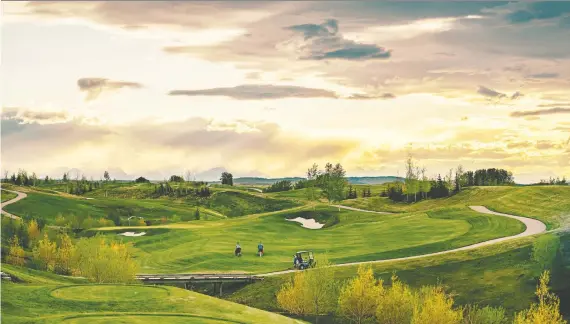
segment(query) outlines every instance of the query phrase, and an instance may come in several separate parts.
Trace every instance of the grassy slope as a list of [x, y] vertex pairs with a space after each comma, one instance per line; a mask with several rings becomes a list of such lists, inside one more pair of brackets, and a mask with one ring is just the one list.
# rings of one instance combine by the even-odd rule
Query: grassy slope
[[88, 215], [98, 218], [106, 216], [112, 212], [116, 212], [122, 216], [133, 215], [144, 217], [146, 219], [159, 219], [164, 216], [171, 217], [176, 214], [179, 216], [186, 215], [192, 216], [195, 209], [183, 204], [161, 199], [151, 200], [118, 199], [108, 198], [100, 198], [88, 200], [80, 197], [61, 196], [37, 192], [28, 192], [28, 197], [22, 200], [17, 203], [6, 206], [5, 210], [11, 213], [22, 216], [27, 214], [31, 216], [44, 218], [50, 224], [54, 222], [59, 212], [65, 214]]
[[100, 285], [86, 284], [79, 280], [2, 264], [2, 269], [27, 282], [25, 283], [2, 282], [2, 321], [8, 323], [107, 323], [111, 322], [150, 323], [166, 322], [173, 323], [293, 323], [299, 322], [286, 317], [177, 288], [164, 286], [159, 287], [135, 285], [128, 286], [118, 285]]
[[0, 192], [1, 202], [4, 202], [13, 199], [17, 197], [17, 194], [10, 192], [4, 191], [6, 190], [1, 190]]
[[236, 191], [224, 191], [220, 192], [215, 192], [208, 201], [208, 207], [229, 217], [234, 217], [246, 215], [280, 210], [292, 208], [299, 205], [298, 204], [288, 200], [275, 199], [262, 197], [256, 194], [252, 194]]
[[[150, 231], [143, 237], [122, 238], [135, 243], [135, 254], [141, 263], [143, 273], [204, 271], [225, 272], [265, 272], [289, 268], [294, 251], [312, 248], [318, 255], [328, 251], [331, 262], [338, 263], [400, 257], [439, 251], [462, 246], [498, 237], [513, 235], [524, 231], [523, 224], [513, 219], [479, 214], [466, 208], [444, 209], [427, 213], [421, 212], [407, 214], [381, 215], [343, 210], [322, 206], [314, 210], [307, 208], [302, 213], [309, 218], [311, 213], [338, 215], [340, 222], [332, 227], [316, 230], [303, 229], [298, 223], [286, 221], [284, 217], [296, 217], [296, 211], [275, 213], [261, 217], [253, 216], [209, 222], [194, 222], [185, 226], [175, 224]], [[236, 240], [240, 242], [243, 249], [243, 255], [240, 259], [232, 256]], [[266, 253], [263, 258], [255, 257], [258, 241], [264, 242]], [[114, 232], [102, 231], [108, 235], [116, 236]]]
[[[457, 304], [476, 303], [482, 305], [503, 306], [511, 313], [527, 307], [534, 299], [534, 293], [537, 281], [536, 275], [541, 271], [530, 259], [533, 238], [529, 237], [517, 240], [509, 241], [497, 246], [490, 246], [470, 251], [464, 251], [440, 256], [414, 260], [372, 264], [376, 277], [384, 279], [387, 285], [393, 271], [405, 282], [415, 287], [431, 284], [441, 283], [446, 286], [449, 292], [453, 293]], [[229, 300], [268, 310], [279, 310], [274, 296], [290, 274], [275, 277], [270, 277], [263, 281], [245, 287], [228, 296]], [[566, 268], [559, 265], [560, 256], [551, 281], [551, 286], [561, 298], [561, 309], [570, 317], [570, 283], [567, 279], [570, 275], [570, 256], [565, 256]], [[356, 275], [357, 266], [335, 268], [337, 280], [345, 280]], [[562, 243], [570, 250], [570, 233], [561, 236]]]
[[421, 211], [444, 207], [476, 205], [483, 205], [495, 211], [534, 218], [541, 220], [547, 224], [548, 228], [555, 228], [570, 220], [570, 186], [531, 186], [527, 187], [479, 187], [469, 188], [458, 194], [445, 199], [435, 199], [423, 201], [413, 204], [395, 203], [386, 198], [376, 197], [364, 199], [344, 200], [343, 205], [372, 210], [400, 212], [413, 211]]

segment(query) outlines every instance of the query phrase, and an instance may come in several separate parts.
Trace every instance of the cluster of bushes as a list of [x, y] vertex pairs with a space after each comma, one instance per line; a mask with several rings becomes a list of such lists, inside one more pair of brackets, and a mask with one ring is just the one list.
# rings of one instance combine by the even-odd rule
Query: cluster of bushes
[[551, 176], [548, 180], [544, 179], [541, 179], [539, 183], [533, 184], [534, 185], [568, 185], [570, 184], [566, 179], [564, 176], [561, 180], [559, 177], [554, 178], [552, 177]]
[[95, 283], [126, 283], [134, 281], [139, 267], [132, 257], [128, 246], [120, 242], [109, 241], [99, 236], [79, 239], [75, 245], [66, 233], [61, 233], [52, 241], [45, 232], [43, 238], [37, 241], [33, 248], [31, 260], [25, 258], [26, 253], [16, 236], [11, 238], [5, 262], [19, 266], [29, 266], [36, 269], [53, 272], [58, 274], [67, 275], [82, 276]]
[[[505, 324], [509, 322], [507, 314], [503, 308], [483, 307], [472, 305], [456, 307], [452, 296], [447, 293], [442, 286], [424, 286], [415, 290], [399, 280], [397, 276], [393, 275], [390, 286], [385, 286], [383, 280], [377, 280], [370, 266], [361, 265], [355, 278], [349, 280], [342, 285], [335, 284], [334, 269], [326, 260], [320, 263], [315, 270], [295, 273], [291, 279], [283, 285], [277, 296], [278, 305], [283, 309], [293, 314], [304, 316], [316, 316], [318, 321], [319, 316], [334, 314], [352, 323], [427, 324], [435, 323], [458, 324]], [[559, 311], [559, 298], [548, 290], [549, 272], [545, 270], [540, 277], [536, 292], [539, 300], [527, 309], [515, 314], [513, 324], [533, 324], [537, 323], [566, 324]]]
[[294, 188], [292, 182], [288, 180], [282, 180], [274, 183], [270, 186], [263, 189], [263, 192], [279, 192], [292, 190]]
[[[350, 184], [347, 192], [346, 199], [354, 199], [358, 198], [357, 190], [351, 186]], [[362, 189], [361, 197], [363, 198], [372, 197], [371, 188], [369, 187]]]

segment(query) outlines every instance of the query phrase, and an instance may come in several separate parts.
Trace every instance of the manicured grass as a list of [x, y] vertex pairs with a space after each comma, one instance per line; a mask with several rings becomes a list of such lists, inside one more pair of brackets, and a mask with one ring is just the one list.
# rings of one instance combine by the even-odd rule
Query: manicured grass
[[525, 187], [499, 186], [497, 187], [478, 187], [468, 188], [459, 193], [448, 198], [424, 200], [413, 204], [395, 203], [386, 198], [378, 197], [356, 199], [342, 201], [343, 205], [371, 210], [399, 212], [432, 210], [436, 208], [456, 206], [483, 205], [495, 211], [534, 218], [538, 219], [546, 223], [548, 228], [555, 228], [570, 221], [570, 186], [529, 186]]
[[[134, 242], [135, 255], [141, 264], [141, 272], [150, 273], [201, 272], [266, 272], [290, 268], [292, 264], [292, 255], [299, 250], [313, 249], [318, 256], [328, 251], [330, 261], [338, 263], [394, 258], [434, 252], [467, 245], [499, 237], [514, 235], [524, 230], [524, 224], [512, 219], [481, 214], [465, 208], [441, 209], [436, 211], [389, 215], [382, 215], [344, 210], [339, 211], [335, 208], [321, 206], [314, 209], [306, 208], [301, 211], [281, 212], [263, 216], [256, 216], [208, 222], [193, 222], [184, 227], [180, 225], [165, 226], [140, 237], [120, 237], [125, 241]], [[303, 228], [297, 223], [284, 220], [299, 215], [307, 218], [337, 215], [339, 222], [331, 227], [315, 230]], [[262, 258], [256, 256], [256, 248], [259, 241], [264, 242], [265, 254]], [[239, 258], [233, 256], [236, 241], [241, 243], [243, 256]], [[116, 237], [117, 230], [100, 232]]]
[[282, 316], [178, 288], [166, 286], [157, 287], [137, 285], [94, 285], [86, 284], [78, 285], [70, 284], [69, 278], [35, 270], [31, 276], [29, 270], [2, 264], [2, 270], [20, 277], [21, 273], [27, 273], [27, 282], [23, 283], [2, 282], [2, 322], [10, 323], [183, 323], [301, 323], [301, 322]]
[[[395, 272], [401, 280], [414, 287], [442, 283], [453, 296], [457, 305], [472, 304], [499, 306], [505, 307], [510, 314], [525, 308], [535, 300], [535, 290], [541, 268], [531, 260], [533, 236], [520, 239], [508, 241], [500, 244], [472, 250], [412, 260], [371, 264], [377, 278], [383, 279], [386, 285], [390, 284], [390, 276]], [[246, 286], [227, 297], [229, 300], [272, 311], [280, 310], [274, 297], [282, 285], [292, 275], [289, 274], [266, 278], [262, 281]], [[560, 253], [551, 269], [552, 273], [551, 288], [561, 299], [561, 311], [570, 318], [570, 283], [567, 279], [570, 275], [570, 232], [561, 236], [561, 248], [565, 248], [566, 254]], [[356, 276], [357, 266], [336, 267], [336, 280], [341, 281]]]
[[1, 202], [4, 202], [13, 199], [17, 197], [17, 194], [10, 192], [4, 191], [6, 190], [1, 190], [0, 192]]

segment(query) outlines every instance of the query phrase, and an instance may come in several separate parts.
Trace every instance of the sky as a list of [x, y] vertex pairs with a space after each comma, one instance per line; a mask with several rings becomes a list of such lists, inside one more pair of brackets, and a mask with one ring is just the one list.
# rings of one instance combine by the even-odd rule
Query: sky
[[570, 6], [570, 2], [308, 2], [133, 2], [3, 2], [2, 7], [1, 57], [1, 170], [12, 172], [22, 169], [58, 178], [69, 168], [98, 179], [106, 169], [117, 179], [144, 176], [155, 180], [189, 171], [202, 177], [218, 177], [214, 173], [225, 168], [236, 176], [302, 176], [310, 165], [341, 162], [350, 176], [404, 175], [404, 159], [409, 152], [431, 177], [462, 164], [466, 170], [495, 167], [512, 171], [518, 183], [527, 183], [554, 176], [570, 176], [570, 41]]

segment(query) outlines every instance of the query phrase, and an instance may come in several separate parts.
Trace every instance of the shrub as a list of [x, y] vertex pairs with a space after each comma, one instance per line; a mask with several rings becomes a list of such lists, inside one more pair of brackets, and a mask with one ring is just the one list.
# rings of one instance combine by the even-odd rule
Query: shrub
[[495, 308], [488, 306], [482, 307], [482, 308], [475, 305], [470, 305], [464, 308], [464, 317], [463, 324], [506, 324], [508, 321], [505, 313], [505, 309], [501, 307]]

